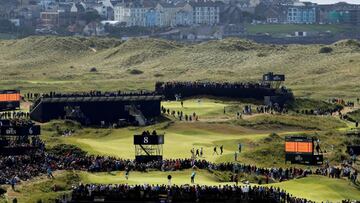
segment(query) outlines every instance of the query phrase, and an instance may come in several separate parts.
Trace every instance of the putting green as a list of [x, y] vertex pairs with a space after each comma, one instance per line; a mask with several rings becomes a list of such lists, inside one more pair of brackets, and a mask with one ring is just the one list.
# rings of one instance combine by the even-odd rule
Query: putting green
[[360, 200], [360, 188], [353, 185], [349, 180], [341, 179], [331, 179], [327, 177], [321, 176], [310, 176], [310, 177], [278, 183], [272, 184], [273, 186], [283, 188], [288, 192], [295, 196], [300, 197], [307, 198], [319, 202], [331, 201], [332, 202], [341, 202], [341, 200], [347, 199], [356, 200]]
[[[145, 173], [137, 172], [130, 172], [129, 179], [125, 180], [124, 172], [98, 173], [92, 173], [80, 171], [68, 172], [61, 171], [55, 172], [55, 180], [50, 180], [45, 177], [39, 178], [33, 181], [23, 183], [17, 187], [17, 193], [9, 189], [6, 196], [9, 201], [16, 197], [19, 202], [36, 202], [40, 199], [47, 201], [67, 192], [73, 184], [78, 184], [77, 181], [84, 183], [111, 184], [168, 184], [167, 176], [172, 174], [172, 184], [190, 184], [190, 176], [193, 170], [184, 170], [182, 171], [164, 172], [154, 171]], [[319, 202], [325, 201], [338, 202], [344, 199], [360, 200], [360, 189], [351, 184], [349, 181], [342, 179], [332, 179], [321, 176], [309, 176], [309, 177], [261, 186], [273, 186], [281, 188], [285, 190], [294, 196], [305, 198]], [[230, 182], [220, 182], [216, 176], [206, 170], [196, 170], [195, 184], [217, 185], [234, 184]], [[55, 185], [64, 189], [54, 192], [51, 188]], [[6, 199], [0, 199], [0, 202], [6, 202]], [[75, 174], [79, 175], [78, 179]]]
[[[360, 188], [356, 187], [346, 179], [332, 179], [322, 176], [309, 176], [309, 177], [288, 181], [280, 183], [270, 184], [267, 186], [273, 186], [281, 188], [285, 190], [294, 196], [305, 198], [318, 202], [327, 201], [338, 202], [345, 199], [358, 200], [360, 199]], [[146, 173], [136, 172], [131, 172], [128, 180], [125, 179], [123, 172], [103, 173], [95, 173], [81, 172], [80, 174], [81, 180], [85, 183], [90, 183], [117, 184], [121, 183], [134, 184], [168, 184], [167, 175], [172, 175], [172, 184], [190, 184], [190, 176], [193, 170], [183, 170], [185, 171], [167, 172], [150, 172]], [[195, 180], [196, 184], [217, 185], [234, 184], [231, 182], [220, 182], [215, 175], [212, 174], [205, 170], [196, 170], [197, 174]]]
[[224, 107], [226, 110], [226, 107], [230, 105], [228, 104], [207, 99], [193, 99], [191, 100], [187, 100], [183, 101], [183, 108], [180, 101], [176, 101], [162, 102], [162, 105], [167, 109], [168, 109], [176, 111], [183, 111], [184, 114], [191, 115], [195, 112], [198, 116], [204, 117], [219, 116], [224, 114]]

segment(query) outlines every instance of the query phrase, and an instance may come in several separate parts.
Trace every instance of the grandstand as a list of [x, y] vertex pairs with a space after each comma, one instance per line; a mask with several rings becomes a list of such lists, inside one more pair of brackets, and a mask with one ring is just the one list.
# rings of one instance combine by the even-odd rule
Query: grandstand
[[140, 94], [124, 95], [126, 94], [110, 94], [112, 95], [100, 94], [93, 95], [85, 94], [78, 94], [64, 95], [54, 94], [52, 95], [44, 95], [38, 98], [30, 110], [30, 115], [31, 119], [40, 122], [47, 122], [54, 119], [68, 119], [75, 120], [86, 125], [96, 125], [117, 124], [121, 121], [125, 121], [132, 124], [141, 125], [145, 125], [151, 122], [155, 117], [160, 116], [160, 104], [162, 97], [158, 95]]

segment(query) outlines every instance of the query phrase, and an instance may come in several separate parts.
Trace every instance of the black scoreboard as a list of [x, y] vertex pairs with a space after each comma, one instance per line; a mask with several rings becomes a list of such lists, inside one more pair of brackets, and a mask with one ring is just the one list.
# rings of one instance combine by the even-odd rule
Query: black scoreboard
[[270, 81], [268, 82], [275, 81], [285, 81], [285, 75], [281, 74], [273, 74], [271, 71], [270, 73], [264, 74], [263, 77], [263, 81]]
[[0, 126], [0, 135], [9, 136], [22, 136], [29, 135], [31, 136], [40, 135], [40, 126], [38, 125], [31, 125], [27, 126]]
[[164, 144], [164, 135], [145, 135], [147, 136], [141, 135], [134, 135], [134, 145], [159, 145]]

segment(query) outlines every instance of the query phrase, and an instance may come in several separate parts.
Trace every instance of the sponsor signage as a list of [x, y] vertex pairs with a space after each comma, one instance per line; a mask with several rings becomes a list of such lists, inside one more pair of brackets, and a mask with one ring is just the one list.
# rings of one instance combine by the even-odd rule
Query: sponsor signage
[[0, 135], [5, 135], [9, 136], [14, 135], [12, 136], [31, 135], [40, 135], [40, 127], [39, 125], [35, 125], [33, 126], [0, 126]]

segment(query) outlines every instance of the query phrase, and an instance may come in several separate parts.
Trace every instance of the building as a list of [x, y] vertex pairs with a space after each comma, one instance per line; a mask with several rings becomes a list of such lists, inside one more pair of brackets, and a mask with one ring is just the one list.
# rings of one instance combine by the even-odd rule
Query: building
[[177, 7], [178, 8], [174, 18], [173, 17], [172, 25], [175, 26], [188, 26], [193, 25], [194, 22], [193, 21], [194, 18], [193, 13], [193, 7], [188, 3], [184, 4], [178, 4]]
[[121, 120], [131, 123], [136, 123], [140, 125], [144, 125], [156, 117], [161, 115], [160, 109], [162, 96], [152, 95], [133, 94], [131, 95], [113, 95], [111, 96], [103, 94], [101, 95], [91, 96], [87, 95], [81, 96], [59, 96], [43, 97], [39, 98], [31, 108], [30, 115], [31, 119], [40, 122], [47, 122], [56, 119], [68, 119], [75, 120], [83, 124], [90, 125], [102, 125], [102, 123], [107, 124], [107, 125], [117, 123]]
[[44, 27], [52, 28], [53, 27], [58, 27], [59, 25], [59, 12], [55, 11], [50, 11], [48, 12], [41, 12], [40, 15], [41, 25]]
[[209, 2], [191, 2], [190, 4], [193, 8], [193, 20], [194, 24], [200, 24], [215, 25], [219, 23], [220, 21], [220, 11], [219, 4], [214, 2]]
[[162, 25], [160, 26], [165, 27], [173, 26], [173, 19], [174, 19], [179, 8], [174, 5], [169, 3], [160, 2], [156, 5], [155, 9], [163, 13]]
[[339, 24], [337, 23], [348, 24], [359, 25], [360, 23], [360, 5], [356, 4], [350, 4], [343, 2], [338, 2], [340, 3], [325, 5], [319, 5], [318, 8], [318, 22], [322, 24]]
[[145, 14], [145, 26], [148, 27], [161, 27], [163, 24], [164, 13], [155, 9], [156, 8], [150, 8]]
[[95, 22], [91, 22], [85, 26], [83, 30], [83, 34], [86, 36], [105, 36], [106, 34], [105, 29], [103, 24], [99, 23], [94, 21]]
[[316, 4], [309, 2], [297, 2], [292, 4], [283, 6], [286, 14], [286, 19], [285, 23], [294, 24], [313, 24], [317, 22], [316, 19], [316, 12], [317, 4]]
[[192, 11], [188, 11], [184, 10], [181, 9], [180, 11], [176, 12], [175, 16], [174, 21], [172, 24], [175, 26], [189, 26], [193, 24], [193, 13]]
[[143, 4], [139, 2], [133, 2], [127, 3], [123, 2], [118, 4], [114, 7], [114, 19], [115, 21], [119, 21], [121, 23], [125, 23], [127, 27], [128, 26], [140, 26], [144, 27], [146, 25], [145, 20], [145, 14], [149, 9], [150, 8], [145, 8]]

